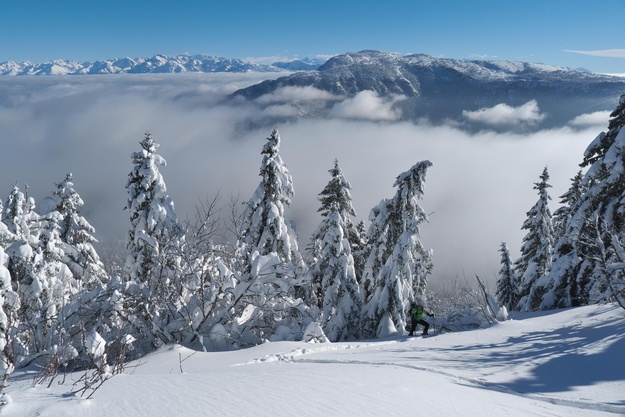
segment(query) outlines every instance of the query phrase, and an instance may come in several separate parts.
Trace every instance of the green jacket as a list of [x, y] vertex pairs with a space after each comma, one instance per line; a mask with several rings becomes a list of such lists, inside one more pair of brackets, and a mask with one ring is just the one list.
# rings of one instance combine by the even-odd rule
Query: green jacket
[[427, 311], [422, 307], [413, 306], [410, 310], [411, 317], [413, 317], [418, 321], [422, 319], [423, 314], [425, 314], [429, 316], [433, 315]]

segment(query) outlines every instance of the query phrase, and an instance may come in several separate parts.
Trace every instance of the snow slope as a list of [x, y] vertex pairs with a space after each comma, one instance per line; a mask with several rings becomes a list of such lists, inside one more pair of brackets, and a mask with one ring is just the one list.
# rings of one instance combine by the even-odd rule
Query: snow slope
[[128, 368], [126, 374], [113, 377], [99, 389], [90, 401], [66, 395], [78, 374], [69, 375], [64, 385], [32, 386], [33, 370], [15, 372], [8, 387], [9, 403], [1, 409], [0, 414], [8, 417], [55, 416], [221, 416], [426, 416], [430, 417], [465, 416], [495, 417], [508, 416], [625, 416], [625, 311], [615, 304], [522, 315], [489, 328], [459, 333], [446, 333], [423, 339], [397, 336], [382, 340], [329, 344], [312, 344], [288, 342], [268, 343], [246, 350], [217, 353], [196, 353], [178, 346], [168, 346]]

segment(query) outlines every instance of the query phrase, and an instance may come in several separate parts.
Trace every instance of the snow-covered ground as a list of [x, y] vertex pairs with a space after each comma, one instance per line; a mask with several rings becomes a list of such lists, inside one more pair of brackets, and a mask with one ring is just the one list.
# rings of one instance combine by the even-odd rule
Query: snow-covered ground
[[216, 353], [194, 352], [178, 346], [168, 346], [136, 363], [129, 364], [125, 374], [111, 378], [88, 400], [67, 394], [80, 374], [69, 375], [63, 385], [32, 385], [34, 370], [15, 372], [10, 380], [8, 404], [0, 409], [0, 415], [10, 417], [53, 416], [131, 416], [135, 417], [182, 416], [421, 416], [436, 417], [459, 416], [501, 417], [552, 416], [606, 416], [625, 415], [625, 311], [615, 304], [522, 315], [489, 328], [459, 333], [444, 333], [426, 338], [397, 336], [382, 340], [345, 343], [310, 344], [298, 342], [267, 343], [247, 350]]

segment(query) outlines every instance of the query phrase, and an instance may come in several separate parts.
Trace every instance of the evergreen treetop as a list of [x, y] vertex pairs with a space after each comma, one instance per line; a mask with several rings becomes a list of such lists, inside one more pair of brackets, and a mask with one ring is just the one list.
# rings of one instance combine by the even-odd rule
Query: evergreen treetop
[[499, 252], [501, 253], [501, 268], [498, 275], [496, 295], [499, 303], [505, 306], [509, 311], [517, 308], [519, 289], [518, 281], [513, 266], [508, 247], [506, 243], [502, 242]]
[[534, 184], [534, 189], [538, 190], [539, 198], [533, 207], [527, 212], [527, 218], [521, 228], [528, 231], [523, 240], [520, 258], [514, 263], [520, 284], [519, 300], [519, 308], [523, 310], [534, 310], [540, 305], [541, 297], [546, 291], [547, 282], [545, 277], [549, 270], [552, 260], [553, 237], [554, 233], [551, 213], [548, 204], [550, 197], [547, 190], [552, 186], [548, 183], [549, 177], [547, 166], [545, 167], [540, 177], [541, 181]]
[[350, 191], [352, 189], [351, 185], [345, 178], [339, 165], [339, 161], [335, 159], [333, 168], [328, 171], [331, 175], [331, 179], [319, 195], [321, 206], [318, 210], [324, 218], [331, 210], [333, 205], [345, 220], [349, 222], [349, 216], [357, 216], [352, 204], [352, 199]]

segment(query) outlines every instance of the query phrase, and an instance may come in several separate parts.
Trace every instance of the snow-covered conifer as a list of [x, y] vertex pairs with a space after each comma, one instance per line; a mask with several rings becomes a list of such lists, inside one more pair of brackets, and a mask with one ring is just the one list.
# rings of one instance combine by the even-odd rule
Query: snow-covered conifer
[[527, 213], [527, 218], [523, 224], [522, 229], [528, 231], [521, 247], [521, 256], [515, 263], [515, 268], [520, 285], [518, 306], [520, 310], [529, 311], [539, 308], [543, 296], [547, 290], [548, 281], [547, 274], [551, 265], [552, 259], [553, 237], [554, 233], [551, 213], [548, 204], [550, 197], [547, 190], [552, 186], [548, 183], [549, 177], [547, 166], [540, 177], [541, 181], [536, 183], [534, 189], [538, 190], [539, 198], [535, 204]]
[[103, 265], [93, 245], [97, 241], [93, 235], [95, 228], [80, 214], [79, 210], [84, 204], [83, 200], [75, 190], [71, 173], [68, 173], [63, 181], [56, 184], [57, 189], [53, 193], [56, 205], [55, 209], [60, 215], [59, 232], [60, 238], [64, 245], [64, 258], [62, 262], [66, 263], [76, 278], [81, 280], [89, 289], [107, 280], [107, 275]]
[[356, 277], [350, 244], [345, 234], [345, 222], [338, 210], [331, 209], [319, 227], [321, 246], [322, 252], [316, 262], [310, 269], [314, 269], [313, 276], [320, 280], [321, 292], [321, 323], [325, 333], [330, 341], [339, 341], [358, 337], [362, 307], [362, 298]]
[[172, 199], [167, 195], [165, 182], [159, 170], [161, 166], [165, 166], [167, 161], [155, 152], [159, 146], [153, 139], [151, 133], [146, 132], [144, 139], [140, 143], [142, 150], [132, 154], [133, 168], [129, 175], [126, 187], [128, 191], [128, 202], [126, 207], [129, 211], [131, 224], [128, 234], [126, 267], [130, 278], [139, 282], [146, 282], [154, 279], [157, 272], [159, 258], [167, 249], [176, 250], [180, 245], [180, 241], [183, 237], [183, 231], [177, 219]]
[[582, 259], [575, 255], [577, 248], [577, 242], [571, 241], [571, 235], [567, 232], [574, 211], [578, 202], [587, 189], [583, 177], [581, 169], [571, 181], [571, 185], [568, 191], [560, 197], [561, 206], [555, 211], [553, 219], [554, 227], [554, 244], [551, 268], [548, 277], [547, 292], [544, 294], [540, 309], [545, 309], [571, 307], [576, 303], [578, 288], [575, 277]]
[[180, 321], [179, 310], [184, 307], [187, 270], [181, 255], [185, 240], [184, 231], [177, 218], [172, 199], [167, 195], [165, 182], [159, 170], [167, 161], [155, 152], [159, 146], [154, 140], [148, 131], [140, 144], [142, 149], [132, 154], [133, 168], [128, 177], [128, 202], [126, 207], [129, 211], [131, 224], [128, 233], [126, 270], [129, 280], [140, 285], [130, 287], [126, 297], [130, 300], [131, 308], [138, 309], [132, 313], [144, 320], [135, 322], [139, 332], [136, 338], [147, 349], [161, 343], [178, 341], [179, 335], [185, 325]]
[[[352, 205], [351, 191], [351, 186], [342, 173], [338, 160], [334, 160], [334, 166], [329, 172], [331, 175], [331, 179], [319, 195], [318, 199], [321, 203], [321, 207], [318, 210], [325, 219], [330, 213], [338, 213], [341, 220], [342, 233], [349, 243], [350, 249], [350, 254], [360, 249], [363, 245], [361, 235], [357, 227], [350, 219], [357, 215]], [[312, 263], [313, 263], [322, 256], [323, 251], [322, 244], [328, 225], [323, 220], [319, 227], [313, 232], [308, 252]], [[312, 278], [312, 282], [313, 291], [321, 307], [323, 298], [321, 290], [321, 277], [313, 274]]]
[[621, 242], [625, 241], [624, 225], [625, 221], [625, 135], [625, 95], [622, 95], [616, 108], [612, 113], [608, 126], [608, 132], [599, 134], [586, 149], [581, 167], [588, 167], [582, 183], [587, 188], [571, 208], [571, 216], [556, 255], [559, 268], [552, 268], [551, 279], [556, 288], [565, 288], [564, 302], [550, 302], [553, 306], [581, 305], [607, 300], [612, 296], [610, 285], [615, 280], [621, 280], [622, 275], [620, 269], [611, 266], [620, 263], [618, 253], [622, 251]]
[[345, 178], [339, 165], [339, 161], [335, 159], [333, 168], [328, 171], [331, 175], [331, 179], [320, 193], [318, 198], [322, 205], [318, 210], [324, 218], [331, 212], [337, 211], [341, 216], [346, 218], [356, 216], [356, 213], [352, 205], [352, 199], [350, 191], [352, 189], [351, 185]]
[[427, 220], [427, 216], [417, 201], [423, 196], [426, 171], [432, 165], [430, 161], [421, 161], [405, 172], [399, 175], [393, 185], [398, 189], [393, 199], [385, 199], [372, 209], [370, 216], [371, 223], [367, 236], [368, 247], [363, 281], [367, 302], [364, 308], [363, 327], [366, 336], [375, 336], [382, 321], [388, 319], [397, 327], [403, 328], [405, 324], [405, 313], [411, 301], [423, 296], [427, 283], [427, 275], [432, 271], [432, 251], [425, 249], [419, 239], [419, 228], [421, 223]]
[[238, 286], [237, 331], [250, 336], [257, 343], [277, 330], [275, 327], [286, 318], [290, 310], [298, 304], [295, 299], [296, 293], [310, 292], [310, 284], [301, 278], [307, 273], [307, 268], [299, 251], [296, 234], [285, 218], [285, 209], [294, 193], [292, 178], [280, 155], [280, 136], [275, 128], [262, 149], [263, 158], [260, 171], [261, 181], [251, 199], [246, 203], [240, 239], [238, 243], [238, 254], [240, 265], [241, 282]]
[[300, 275], [307, 270], [299, 250], [295, 232], [285, 218], [285, 207], [290, 205], [294, 191], [292, 178], [280, 155], [280, 137], [278, 132], [275, 128], [262, 149], [263, 159], [260, 170], [261, 182], [252, 197], [246, 204], [246, 209], [243, 216], [242, 235], [240, 243], [245, 246], [246, 252], [250, 255], [257, 251], [259, 255], [276, 254], [288, 272], [284, 276], [293, 278]]
[[344, 340], [351, 337], [357, 337], [360, 323], [360, 315], [362, 308], [362, 298], [356, 276], [352, 251], [353, 244], [349, 240], [349, 230], [353, 229], [355, 234], [359, 234], [349, 218], [356, 214], [351, 203], [350, 185], [343, 176], [336, 159], [334, 168], [329, 171], [332, 177], [330, 181], [319, 195], [321, 206], [319, 210], [324, 218], [312, 236], [312, 256], [313, 262], [310, 268], [311, 281], [315, 295], [321, 309], [321, 323], [327, 337], [332, 341]]
[[60, 338], [63, 333], [62, 324], [59, 315], [63, 307], [78, 290], [71, 271], [61, 261], [64, 254], [59, 236], [59, 213], [55, 211], [44, 216], [39, 216], [37, 224], [31, 226], [33, 234], [29, 240], [37, 245], [33, 245], [23, 240], [17, 240], [6, 249], [10, 259], [9, 266], [19, 302], [17, 310], [17, 339], [22, 340], [20, 356], [26, 358], [44, 354], [50, 354], [60, 342]]
[[10, 193], [4, 206], [4, 210], [2, 218], [3, 223], [6, 225], [10, 233], [14, 235], [16, 240], [20, 239], [25, 241], [29, 241], [30, 234], [29, 223], [27, 217], [30, 211], [27, 207], [26, 197], [23, 192], [21, 192], [17, 184], [15, 184]]
[[[41, 226], [39, 233], [39, 245], [36, 251], [33, 270], [34, 280], [32, 287], [32, 294], [39, 299], [40, 307], [40, 316], [46, 328], [42, 330], [43, 334], [58, 330], [54, 328], [56, 324], [57, 317], [62, 308], [69, 300], [71, 295], [80, 291], [71, 271], [62, 261], [65, 255], [60, 235], [60, 225], [61, 215], [55, 211], [40, 218]], [[50, 346], [58, 342], [48, 336], [45, 342]]]
[[505, 306], [508, 311], [516, 308], [519, 299], [518, 297], [519, 287], [516, 274], [515, 273], [507, 244], [503, 241], [500, 248], [501, 258], [501, 268], [498, 275], [496, 296], [499, 304]]
[[344, 176], [337, 160], [335, 160], [333, 169], [329, 170], [332, 178], [320, 194], [319, 199], [322, 204], [318, 210], [324, 217], [324, 213], [328, 213], [328, 209], [334, 203], [338, 204], [338, 210], [345, 222], [345, 226], [346, 236], [350, 244], [352, 251], [356, 251], [362, 248], [364, 244], [361, 230], [358, 225], [353, 223], [352, 218], [356, 216], [356, 212], [352, 205], [351, 189], [351, 185]]
[[571, 185], [567, 192], [560, 196], [560, 202], [561, 206], [553, 213], [554, 237], [556, 242], [565, 232], [568, 226], [572, 213], [573, 208], [586, 190], [586, 186], [583, 180], [582, 170], [580, 170], [571, 180]]

